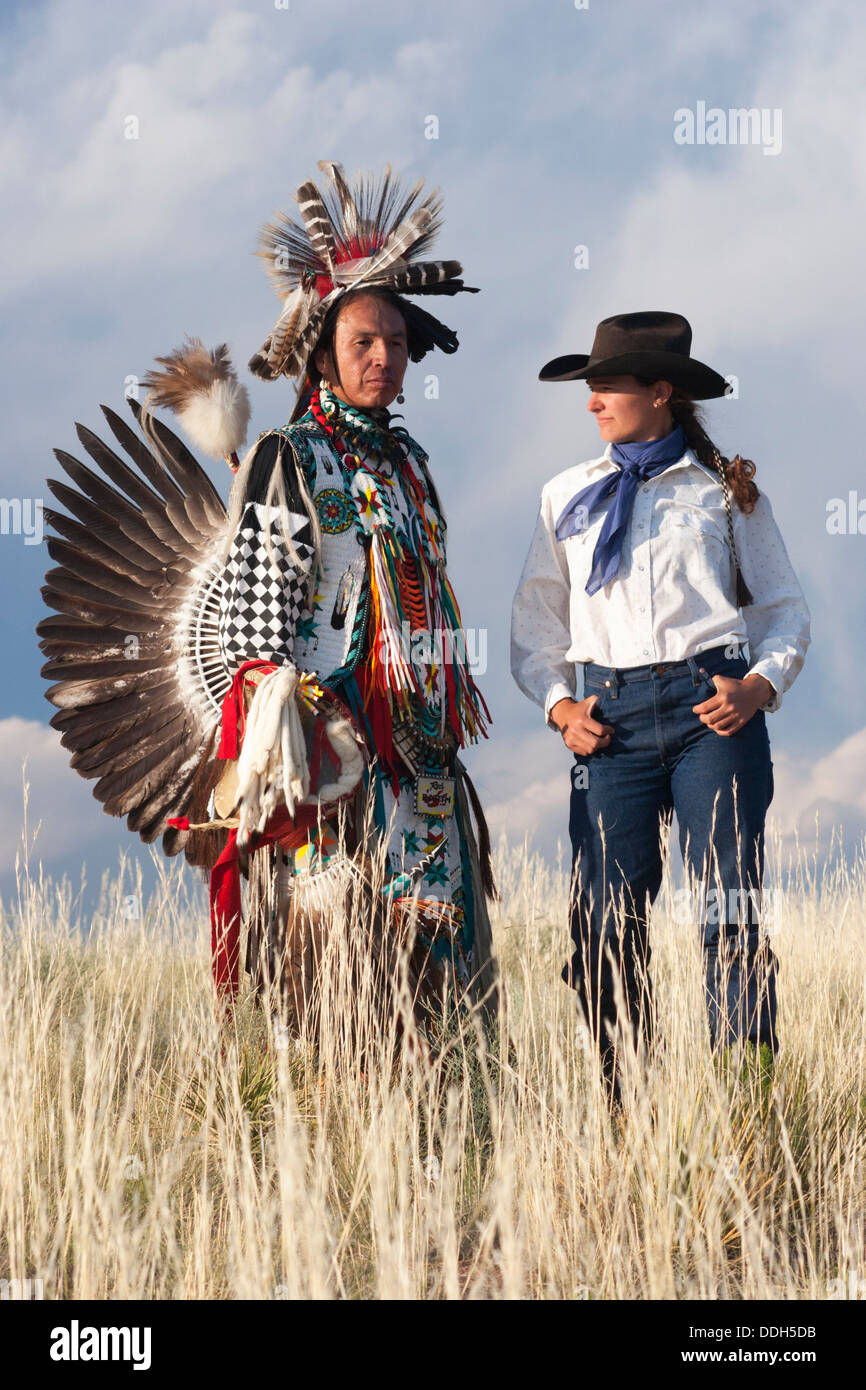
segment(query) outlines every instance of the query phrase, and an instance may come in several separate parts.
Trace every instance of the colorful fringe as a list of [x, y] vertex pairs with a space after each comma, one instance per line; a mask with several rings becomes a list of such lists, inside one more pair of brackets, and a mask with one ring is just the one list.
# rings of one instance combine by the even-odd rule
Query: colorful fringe
[[[468, 669], [459, 607], [445, 570], [444, 527], [410, 451], [410, 438], [402, 430], [391, 433], [388, 456], [394, 461], [407, 494], [414, 504], [407, 545], [394, 528], [387, 503], [387, 487], [377, 478], [375, 464], [350, 451], [350, 446], [378, 445], [385, 432], [372, 422], [370, 431], [363, 429], [363, 412], [333, 405], [330, 419], [324, 411], [321, 392], [314, 392], [309, 406], [314, 419], [328, 433], [340, 458], [345, 484], [357, 503], [360, 525], [370, 540], [371, 645], [361, 685], [367, 710], [370, 701], [384, 707], [375, 711], [371, 721], [383, 735], [386, 710], [389, 727], [396, 712], [416, 719], [418, 698], [424, 706], [439, 705], [441, 732], [447, 722], [461, 748], [487, 734], [490, 712]], [[407, 630], [410, 636], [426, 631], [429, 660], [413, 659], [414, 641], [407, 660], [405, 642]], [[447, 641], [451, 650], [438, 662], [435, 641]], [[344, 412], [349, 419], [349, 430], [340, 418]], [[337, 399], [327, 394], [329, 405]], [[383, 740], [390, 748], [391, 736]]]

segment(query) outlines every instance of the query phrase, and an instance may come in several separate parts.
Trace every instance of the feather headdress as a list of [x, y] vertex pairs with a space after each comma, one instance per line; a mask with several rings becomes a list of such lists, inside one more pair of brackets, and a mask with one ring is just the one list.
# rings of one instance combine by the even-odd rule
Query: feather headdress
[[[329, 307], [346, 292], [366, 286], [383, 286], [398, 294], [454, 294], [461, 291], [477, 292], [463, 283], [460, 262], [422, 260], [441, 225], [441, 200], [435, 190], [419, 203], [423, 179], [407, 191], [387, 168], [380, 182], [359, 175], [351, 188], [340, 164], [321, 160], [318, 165], [333, 185], [321, 192], [311, 179], [300, 185], [295, 196], [301, 210], [302, 226], [281, 212], [261, 229], [258, 254], [266, 261], [269, 275], [285, 306], [266, 341], [249, 362], [249, 369], [264, 380], [302, 376], [315, 346]], [[458, 347], [455, 334], [426, 312], [412, 305], [416, 344], [415, 361], [434, 345], [452, 353]]]

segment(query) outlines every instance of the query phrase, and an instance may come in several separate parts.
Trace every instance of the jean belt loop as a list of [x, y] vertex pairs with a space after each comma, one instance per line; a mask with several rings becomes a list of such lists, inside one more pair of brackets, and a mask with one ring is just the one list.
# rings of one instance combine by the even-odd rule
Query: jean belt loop
[[617, 699], [620, 682], [620, 674], [618, 668], [609, 668], [605, 680], [605, 686], [612, 699]]
[[686, 659], [692, 678], [694, 686], [698, 686], [706, 673], [704, 668], [698, 664], [698, 659], [689, 655]]

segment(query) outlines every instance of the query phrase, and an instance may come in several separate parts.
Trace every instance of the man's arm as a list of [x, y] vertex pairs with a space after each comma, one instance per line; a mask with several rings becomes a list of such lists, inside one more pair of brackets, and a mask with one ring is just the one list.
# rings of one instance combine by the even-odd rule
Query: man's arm
[[[225, 561], [225, 590], [221, 605], [219, 625], [220, 643], [227, 662], [235, 669], [247, 660], [262, 659], [284, 664], [291, 661], [297, 621], [306, 602], [310, 572], [315, 558], [314, 538], [297, 477], [295, 455], [288, 441], [278, 434], [267, 434], [259, 442], [250, 468], [240, 520]], [[282, 463], [282, 480], [286, 506], [266, 501], [277, 461]]]

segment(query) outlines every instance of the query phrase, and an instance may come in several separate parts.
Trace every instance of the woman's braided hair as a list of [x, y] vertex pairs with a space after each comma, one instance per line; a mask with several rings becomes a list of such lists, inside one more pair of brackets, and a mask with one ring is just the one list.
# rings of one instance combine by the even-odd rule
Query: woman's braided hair
[[[688, 446], [700, 461], [719, 475], [726, 516], [728, 535], [736, 572], [736, 599], [739, 606], [746, 606], [754, 601], [741, 572], [733, 528], [731, 505], [731, 493], [742, 512], [747, 514], [752, 511], [760, 495], [757, 486], [752, 480], [756, 470], [754, 462], [738, 454], [731, 460], [722, 456], [705, 429], [702, 408], [689, 393], [680, 387], [674, 386], [668, 401], [674, 423], [681, 426]], [[652, 378], [638, 377], [638, 381], [645, 385], [655, 384]]]

